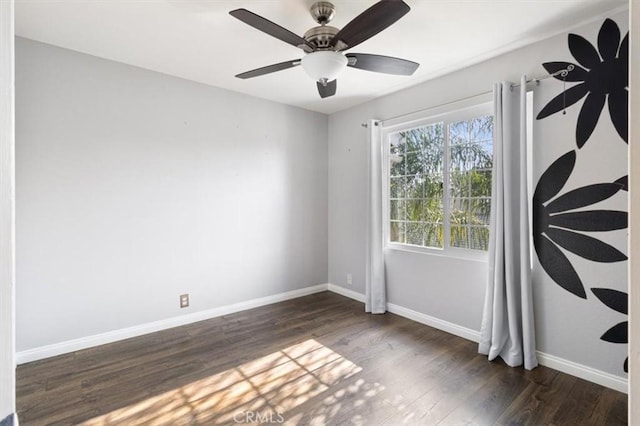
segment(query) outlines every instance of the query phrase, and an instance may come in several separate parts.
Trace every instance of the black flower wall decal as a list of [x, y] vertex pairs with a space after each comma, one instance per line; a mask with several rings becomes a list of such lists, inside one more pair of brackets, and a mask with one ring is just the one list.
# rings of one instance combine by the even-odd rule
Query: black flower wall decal
[[588, 260], [605, 263], [623, 261], [627, 259], [626, 255], [610, 245], [592, 237], [576, 231], [591, 232], [623, 229], [627, 227], [627, 213], [622, 211], [604, 210], [574, 211], [609, 198], [624, 188], [625, 177], [613, 183], [603, 183], [584, 186], [565, 193], [554, 199], [565, 185], [573, 170], [576, 159], [576, 150], [564, 154], [558, 159], [543, 173], [535, 189], [532, 203], [533, 213], [533, 239], [535, 249], [542, 267], [553, 280], [563, 288], [575, 295], [586, 299], [586, 293], [581, 280], [568, 258], [559, 247]]
[[579, 82], [551, 100], [538, 114], [537, 119], [542, 119], [560, 111], [586, 97], [579, 114], [576, 129], [576, 141], [578, 148], [582, 147], [593, 133], [605, 104], [608, 100], [608, 108], [613, 125], [622, 139], [628, 143], [628, 53], [629, 46], [628, 31], [621, 43], [621, 34], [618, 26], [612, 19], [606, 19], [600, 29], [597, 42], [597, 49], [583, 37], [575, 34], [569, 34], [568, 39], [569, 50], [578, 63], [562, 62], [550, 62], [542, 64], [551, 75], [567, 69], [570, 65], [574, 68], [563, 76], [555, 74], [555, 78], [569, 82]]
[[620, 185], [621, 189], [621, 190], [628, 191], [628, 176], [625, 176], [615, 181], [616, 184]]
[[[592, 288], [592, 291], [599, 300], [608, 307], [622, 314], [628, 315], [628, 294], [620, 291], [604, 288]], [[601, 340], [613, 343], [628, 343], [628, 320], [617, 324], [609, 329], [601, 336]], [[624, 371], [628, 373], [628, 356], [624, 362], [623, 367]]]

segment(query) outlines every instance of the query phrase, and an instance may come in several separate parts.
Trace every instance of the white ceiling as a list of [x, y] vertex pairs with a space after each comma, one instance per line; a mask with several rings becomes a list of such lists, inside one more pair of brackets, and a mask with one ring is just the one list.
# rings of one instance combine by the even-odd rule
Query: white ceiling
[[[412, 10], [392, 26], [355, 48], [353, 52], [395, 56], [419, 62], [421, 66], [412, 77], [385, 75], [349, 68], [339, 77], [337, 95], [320, 100], [315, 84], [300, 67], [246, 80], [236, 79], [235, 74], [260, 67], [301, 57], [302, 51], [250, 27], [229, 15], [229, 10], [244, 7], [300, 35], [316, 24], [307, 11], [313, 0], [57, 0], [15, 0], [16, 35], [199, 82], [324, 113], [331, 113], [415, 84], [563, 31], [594, 16], [628, 5], [628, 0], [406, 0]], [[375, 2], [375, 0], [334, 0], [336, 15], [331, 25], [340, 28]]]

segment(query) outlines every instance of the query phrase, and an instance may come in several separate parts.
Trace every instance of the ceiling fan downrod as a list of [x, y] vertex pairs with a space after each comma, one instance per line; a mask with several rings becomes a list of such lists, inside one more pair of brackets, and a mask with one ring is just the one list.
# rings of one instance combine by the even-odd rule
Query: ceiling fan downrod
[[329, 23], [333, 18], [335, 14], [335, 7], [332, 3], [324, 1], [314, 3], [310, 8], [310, 11], [314, 20], [321, 25], [325, 25]]

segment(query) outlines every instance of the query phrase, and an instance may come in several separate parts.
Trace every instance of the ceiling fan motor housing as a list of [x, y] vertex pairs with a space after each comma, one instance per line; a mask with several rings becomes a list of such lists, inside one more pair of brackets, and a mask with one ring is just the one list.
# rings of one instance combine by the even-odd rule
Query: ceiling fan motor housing
[[331, 26], [324, 25], [314, 27], [307, 31], [304, 35], [304, 39], [314, 44], [317, 48], [317, 50], [334, 50], [330, 43], [334, 36], [338, 33], [339, 29]]

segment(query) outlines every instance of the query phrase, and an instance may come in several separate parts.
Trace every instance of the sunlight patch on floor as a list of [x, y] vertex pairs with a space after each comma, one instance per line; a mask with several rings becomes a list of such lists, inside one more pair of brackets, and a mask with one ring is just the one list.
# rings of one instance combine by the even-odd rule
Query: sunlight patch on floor
[[250, 423], [251, 419], [271, 417], [275, 419], [312, 398], [326, 391], [341, 381], [359, 372], [361, 368], [315, 340], [311, 339], [239, 366], [196, 381], [137, 403], [94, 418], [83, 424], [88, 425], [137, 424], [152, 425], [202, 423], [213, 424]]

